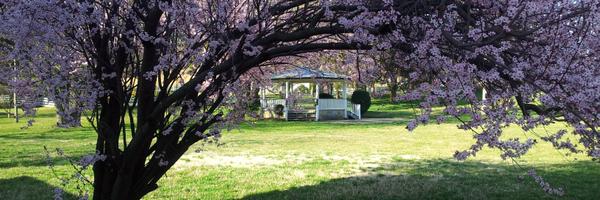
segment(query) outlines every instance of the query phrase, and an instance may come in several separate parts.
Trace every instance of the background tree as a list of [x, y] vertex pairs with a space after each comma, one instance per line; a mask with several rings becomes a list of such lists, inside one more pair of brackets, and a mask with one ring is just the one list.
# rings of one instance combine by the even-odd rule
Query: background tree
[[301, 62], [306, 65], [313, 66], [322, 70], [347, 75], [352, 82], [355, 89], [359, 89], [366, 90], [367, 86], [375, 83], [379, 78], [382, 69], [376, 65], [372, 56], [368, 56], [363, 50], [355, 51], [332, 51], [325, 50], [325, 51], [316, 52], [304, 56], [308, 58], [301, 59], [297, 62]]
[[398, 98], [398, 92], [402, 86], [408, 87], [406, 79], [408, 76], [408, 70], [401, 66], [401, 65], [406, 63], [401, 61], [404, 59], [398, 57], [402, 55], [393, 49], [391, 49], [372, 55], [371, 56], [375, 63], [381, 71], [379, 76], [379, 80], [386, 84], [388, 89], [390, 92], [390, 102], [397, 102]]
[[[94, 111], [89, 117], [98, 135], [96, 150], [98, 159], [88, 159], [94, 163], [94, 199], [138, 199], [157, 188], [157, 182], [191, 145], [199, 141], [219, 136], [220, 130], [230, 127], [243, 119], [247, 102], [242, 100], [251, 94], [243, 86], [250, 79], [249, 72], [274, 65], [281, 59], [326, 50], [371, 50], [395, 49], [406, 53], [410, 81], [418, 87], [403, 99], [422, 99], [423, 115], [409, 124], [409, 130], [428, 121], [432, 106], [444, 105], [446, 114], [453, 116], [472, 115], [461, 127], [470, 130], [484, 130], [474, 133], [478, 142], [470, 149], [456, 153], [458, 160], [474, 154], [485, 145], [503, 150], [503, 158], [520, 157], [533, 144], [532, 140], [500, 139], [502, 127], [515, 123], [527, 128], [563, 119], [576, 128], [574, 133], [582, 137], [581, 143], [590, 156], [600, 158], [600, 137], [596, 129], [599, 125], [599, 71], [592, 66], [598, 63], [598, 2], [565, 0], [543, 1], [462, 1], [378, 0], [328, 1], [306, 0], [275, 1], [261, 0], [192, 0], [176, 1], [164, 0], [60, 1], [34, 0], [30, 1], [6, 0], [1, 16], [0, 35], [15, 42], [15, 48], [2, 60], [18, 60], [20, 69], [42, 73], [57, 66], [61, 72], [75, 71], [86, 77], [86, 82], [70, 79], [56, 79], [65, 85], [77, 85], [90, 91], [82, 105]], [[490, 91], [488, 100], [482, 102], [475, 98], [474, 91], [479, 84]], [[472, 106], [460, 107], [457, 100], [467, 100]], [[41, 81], [50, 78], [34, 73]], [[516, 116], [517, 111], [524, 113], [523, 117]]]
[[[21, 62], [29, 62], [30, 58], [26, 58], [18, 61], [6, 59], [0, 62], [0, 68], [3, 72], [3, 76], [0, 80], [0, 83], [4, 83], [8, 86], [12, 86], [14, 94], [24, 99], [19, 100], [25, 108], [27, 115], [33, 115], [34, 109], [33, 108], [41, 106], [43, 97], [47, 97], [56, 104], [57, 116], [57, 126], [65, 128], [81, 126], [81, 112], [82, 108], [86, 107], [84, 99], [88, 98], [93, 90], [83, 83], [89, 81], [90, 77], [86, 74], [81, 74], [77, 66], [67, 65], [52, 64], [52, 61], [42, 63], [48, 67], [30, 67], [26, 68], [18, 67], [14, 67]], [[0, 37], [0, 54], [6, 58], [10, 51], [14, 52], [14, 48], [15, 42], [4, 38]], [[34, 59], [44, 59], [44, 57], [37, 57]], [[77, 62], [75, 59], [70, 62]]]

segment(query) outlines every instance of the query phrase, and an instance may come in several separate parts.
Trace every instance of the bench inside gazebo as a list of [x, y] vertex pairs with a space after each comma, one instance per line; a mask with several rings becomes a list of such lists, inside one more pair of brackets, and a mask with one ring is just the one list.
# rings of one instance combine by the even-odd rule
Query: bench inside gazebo
[[[272, 82], [281, 86], [279, 93], [273, 92], [278, 87], [266, 88], [262, 88], [260, 92], [261, 96], [261, 104], [262, 114], [269, 113], [271, 117], [279, 115], [287, 120], [313, 120], [317, 121], [322, 120], [357, 119], [361, 119], [360, 104], [351, 104], [347, 99], [347, 95], [348, 91], [347, 87], [348, 77], [330, 72], [322, 71], [305, 67], [296, 67], [296, 68], [276, 74], [271, 77]], [[341, 87], [341, 91], [337, 91], [337, 98], [333, 98], [334, 84]], [[308, 90], [310, 95], [308, 98], [299, 91], [300, 89]], [[267, 93], [271, 94], [267, 98]], [[324, 93], [330, 95], [321, 95]], [[328, 91], [329, 93], [323, 92]]]

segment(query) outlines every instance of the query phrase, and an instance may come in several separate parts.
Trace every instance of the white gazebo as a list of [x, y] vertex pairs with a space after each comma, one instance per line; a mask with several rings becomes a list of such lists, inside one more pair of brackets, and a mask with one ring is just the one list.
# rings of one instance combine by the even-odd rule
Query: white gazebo
[[[284, 97], [267, 98], [268, 88], [261, 88], [261, 107], [264, 113], [266, 111], [275, 111], [280, 112], [286, 120], [310, 120], [314, 119], [315, 121], [337, 119], [361, 119], [360, 104], [349, 104], [347, 97], [348, 90], [347, 87], [348, 77], [343, 75], [313, 69], [306, 67], [296, 67], [296, 68], [271, 76], [271, 82], [281, 84]], [[309, 98], [294, 96], [294, 91], [308, 84], [311, 91]], [[332, 98], [333, 86], [334, 83], [341, 84], [341, 94], [336, 98]], [[329, 93], [328, 97], [320, 97], [321, 91], [323, 85], [328, 86]]]

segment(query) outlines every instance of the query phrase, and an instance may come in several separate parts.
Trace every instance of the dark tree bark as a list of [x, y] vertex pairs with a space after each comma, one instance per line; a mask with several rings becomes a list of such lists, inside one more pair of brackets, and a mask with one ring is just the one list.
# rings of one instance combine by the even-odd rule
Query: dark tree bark
[[[81, 127], [81, 120], [82, 114], [80, 108], [80, 103], [76, 97], [82, 91], [76, 91], [76, 89], [67, 84], [68, 85], [58, 88], [51, 88], [54, 92], [53, 97], [56, 110], [57, 114], [57, 119], [56, 126], [62, 128], [66, 128]], [[62, 97], [59, 93], [61, 92], [67, 95]]]
[[[82, 116], [80, 111], [76, 110], [74, 110], [67, 116], [59, 114], [57, 114], [57, 124], [56, 122], [57, 127], [66, 128], [81, 127], [81, 118]], [[54, 104], [58, 112], [64, 112], [63, 106]]]
[[387, 84], [388, 88], [390, 92], [390, 102], [396, 102], [397, 100], [397, 94], [399, 87], [399, 85], [397, 79], [393, 78], [391, 78], [389, 82]]

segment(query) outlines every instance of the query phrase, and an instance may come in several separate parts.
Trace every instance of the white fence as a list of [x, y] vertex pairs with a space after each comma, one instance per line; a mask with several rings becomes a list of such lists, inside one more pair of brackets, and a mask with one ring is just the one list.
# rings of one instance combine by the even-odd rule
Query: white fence
[[[347, 102], [349, 101], [342, 99], [319, 99], [318, 102], [318, 109], [321, 110], [343, 110], [347, 108]], [[287, 108], [285, 99], [264, 99], [266, 100], [261, 100], [261, 106], [264, 108], [271, 108], [271, 109], [276, 105], [282, 105]]]
[[282, 105], [287, 108], [285, 99], [264, 99], [266, 100], [261, 100], [261, 107], [264, 108], [273, 109], [275, 105]]
[[[318, 99], [318, 103], [315, 107], [315, 120], [318, 121], [320, 117], [320, 111], [331, 110], [344, 110], [344, 112], [350, 111], [358, 119], [362, 119], [362, 115], [360, 111], [360, 104], [349, 104], [348, 100], [342, 99]], [[287, 120], [289, 109], [285, 99], [261, 99], [261, 105], [263, 109], [271, 110], [274, 109], [275, 105], [284, 105], [283, 116]], [[348, 113], [344, 115], [351, 115]]]
[[318, 102], [318, 106], [319, 110], [345, 110], [347, 106], [347, 100], [341, 99], [319, 99]]

